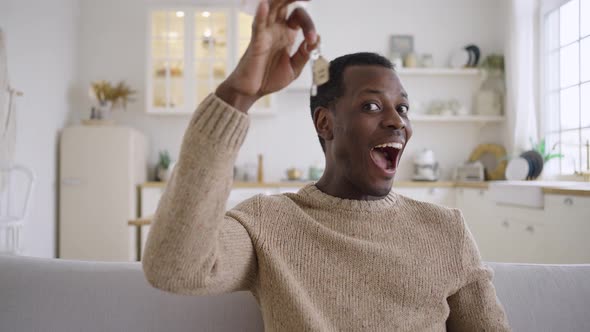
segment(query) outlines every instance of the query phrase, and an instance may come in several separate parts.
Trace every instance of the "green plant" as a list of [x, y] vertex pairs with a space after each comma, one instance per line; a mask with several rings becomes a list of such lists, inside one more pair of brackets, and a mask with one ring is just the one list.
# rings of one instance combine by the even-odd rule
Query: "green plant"
[[503, 72], [504, 70], [505, 65], [504, 60], [504, 56], [499, 54], [490, 54], [484, 59], [480, 65], [481, 69], [492, 70], [498, 70]]
[[553, 153], [556, 148], [558, 143], [554, 144], [552, 148], [548, 151], [546, 147], [546, 142], [545, 138], [543, 138], [536, 144], [534, 143], [532, 138], [530, 138], [531, 145], [533, 150], [538, 152], [543, 158], [544, 162], [545, 163], [552, 159], [557, 158], [563, 158], [564, 156], [563, 154], [557, 153]]
[[166, 150], [159, 152], [159, 156], [158, 167], [162, 168], [163, 169], [168, 169], [170, 165], [171, 161], [171, 159], [168, 151]]

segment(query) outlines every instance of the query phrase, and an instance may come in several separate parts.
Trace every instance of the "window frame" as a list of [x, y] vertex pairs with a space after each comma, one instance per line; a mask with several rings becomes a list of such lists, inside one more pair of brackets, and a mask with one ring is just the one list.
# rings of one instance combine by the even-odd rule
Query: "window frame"
[[[560, 96], [561, 92], [570, 88], [578, 87], [579, 116], [582, 112], [582, 86], [590, 81], [582, 81], [581, 74], [582, 69], [581, 42], [590, 36], [581, 36], [581, 24], [582, 14], [581, 12], [582, 0], [579, 0], [579, 28], [577, 39], [574, 41], [565, 45], [559, 45], [557, 49], [553, 50], [548, 50], [547, 39], [547, 22], [549, 15], [553, 13], [572, 0], [542, 0], [539, 12], [539, 47], [538, 52], [540, 60], [539, 63], [539, 102], [541, 112], [540, 117], [541, 128], [543, 137], [558, 134], [557, 147], [555, 153], [563, 153], [563, 145], [574, 146], [562, 142], [562, 137], [564, 132], [576, 132], [578, 137], [577, 148], [577, 161], [574, 167], [575, 172], [584, 171], [583, 167], [585, 163], [586, 153], [582, 136], [583, 130], [590, 130], [590, 125], [586, 126], [579, 122], [576, 128], [563, 129], [561, 122], [561, 100]], [[560, 51], [564, 48], [577, 43], [578, 45], [578, 57], [579, 67], [578, 69], [580, 76], [577, 83], [566, 87], [561, 87], [560, 82], [555, 90], [548, 89], [547, 76], [549, 72], [548, 63], [548, 55], [552, 52], [557, 52], [558, 57], [556, 62], [559, 67], [560, 59]], [[559, 106], [559, 122], [558, 129], [554, 130], [550, 130], [548, 118], [549, 118], [550, 106], [547, 102], [548, 96], [552, 93], [557, 93], [557, 103]], [[578, 173], [564, 173], [561, 160], [557, 165], [552, 165], [553, 173], [548, 175], [561, 177], [574, 175]], [[561, 80], [561, 67], [556, 70], [558, 74], [557, 79]], [[552, 146], [546, 146], [548, 150]], [[568, 159], [566, 155], [565, 159], [566, 163]], [[561, 31], [557, 31], [558, 36]]]

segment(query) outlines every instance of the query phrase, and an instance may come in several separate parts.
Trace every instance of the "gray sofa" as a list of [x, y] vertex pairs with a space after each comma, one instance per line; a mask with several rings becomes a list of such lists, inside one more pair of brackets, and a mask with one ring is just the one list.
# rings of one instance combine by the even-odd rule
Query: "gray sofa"
[[[0, 256], [0, 332], [15, 332], [128, 331], [263, 331], [263, 323], [255, 300], [249, 293], [245, 292], [214, 296], [194, 297], [173, 295], [151, 288], [145, 280], [139, 263], [115, 263], [72, 261], [24, 257]], [[490, 263], [495, 272], [494, 281], [498, 295], [505, 308], [514, 331], [590, 331], [590, 265], [531, 265]]]

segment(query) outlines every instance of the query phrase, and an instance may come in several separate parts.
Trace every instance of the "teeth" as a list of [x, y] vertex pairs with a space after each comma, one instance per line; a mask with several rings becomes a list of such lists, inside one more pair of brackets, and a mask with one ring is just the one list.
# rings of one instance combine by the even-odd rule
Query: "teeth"
[[389, 147], [401, 150], [403, 148], [403, 144], [395, 142], [391, 142], [393, 143], [387, 143], [375, 146], [373, 149], [378, 148], [382, 148]]

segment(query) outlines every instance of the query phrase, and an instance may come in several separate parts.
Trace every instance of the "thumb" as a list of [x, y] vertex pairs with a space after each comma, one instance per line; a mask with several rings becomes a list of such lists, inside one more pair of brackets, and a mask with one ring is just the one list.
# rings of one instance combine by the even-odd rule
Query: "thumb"
[[316, 43], [309, 47], [307, 41], [304, 40], [299, 46], [297, 51], [293, 55], [290, 60], [292, 68], [296, 79], [300, 75], [307, 62], [309, 61], [311, 51], [317, 48], [319, 41], [319, 37]]

